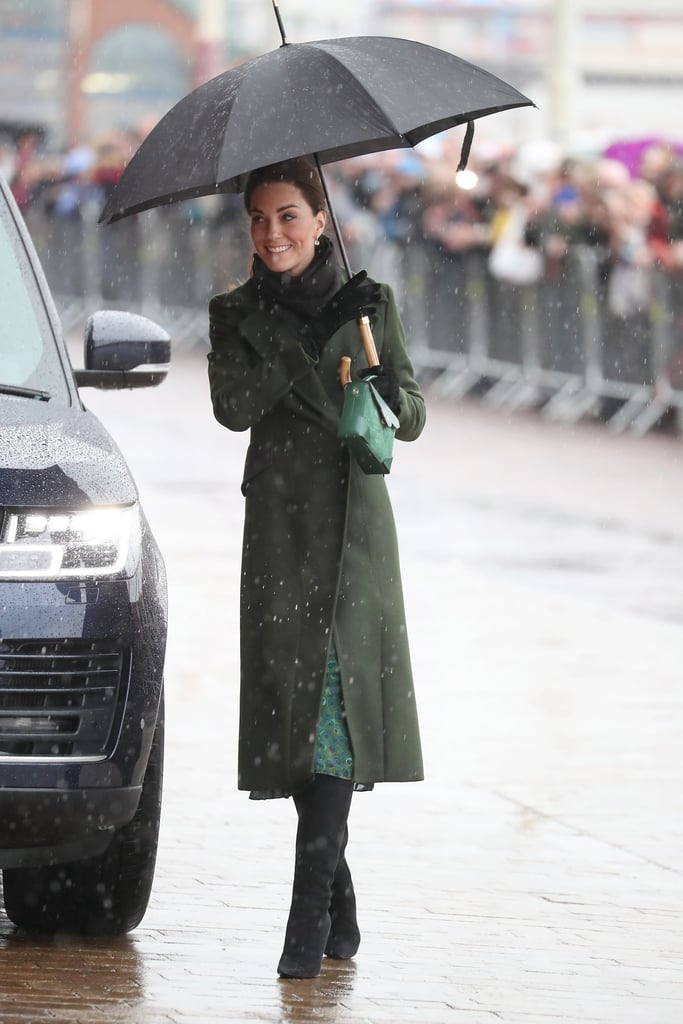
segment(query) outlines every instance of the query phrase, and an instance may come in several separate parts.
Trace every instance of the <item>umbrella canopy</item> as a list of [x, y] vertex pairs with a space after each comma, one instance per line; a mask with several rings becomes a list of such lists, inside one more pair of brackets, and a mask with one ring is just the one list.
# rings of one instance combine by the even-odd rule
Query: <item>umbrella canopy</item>
[[191, 92], [170, 110], [140, 146], [106, 204], [99, 221], [108, 222], [164, 204], [216, 193], [243, 191], [247, 174], [256, 168], [299, 156], [314, 156], [320, 164], [390, 149], [412, 146], [441, 131], [506, 109], [534, 105], [530, 99], [492, 74], [445, 51], [411, 40], [377, 36], [344, 38], [284, 45], [218, 76]]

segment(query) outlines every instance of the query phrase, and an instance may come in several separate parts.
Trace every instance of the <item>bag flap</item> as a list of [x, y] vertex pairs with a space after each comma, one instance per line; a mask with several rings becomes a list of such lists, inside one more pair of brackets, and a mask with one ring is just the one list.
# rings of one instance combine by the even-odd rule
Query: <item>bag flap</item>
[[372, 381], [377, 378], [368, 376], [364, 379], [370, 384], [370, 391], [381, 418], [386, 426], [394, 430], [398, 429], [399, 425], [398, 417], [394, 413], [378, 392], [372, 383]]

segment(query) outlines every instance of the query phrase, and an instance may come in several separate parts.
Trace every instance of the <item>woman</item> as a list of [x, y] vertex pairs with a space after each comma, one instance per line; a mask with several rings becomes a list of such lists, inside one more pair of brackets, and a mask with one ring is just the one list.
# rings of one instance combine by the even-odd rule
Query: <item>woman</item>
[[211, 298], [209, 376], [215, 418], [231, 430], [252, 430], [241, 488], [246, 499], [241, 592], [241, 676], [238, 785], [256, 797], [292, 795], [299, 815], [292, 901], [278, 973], [284, 977], [309, 978], [319, 975], [323, 955], [344, 960], [354, 955], [359, 945], [353, 886], [345, 855], [348, 815], [353, 789], [370, 789], [375, 782], [421, 780], [422, 763], [392, 511], [382, 476], [365, 476], [336, 435], [343, 400], [338, 371], [341, 356], [350, 355], [354, 374], [368, 373], [356, 320], [363, 310], [370, 315], [382, 367], [375, 367], [377, 389], [401, 418], [397, 438], [413, 441], [421, 432], [425, 418], [424, 401], [415, 380], [393, 294], [361, 272], [344, 284], [331, 242], [323, 233], [326, 222], [325, 198], [317, 171], [304, 159], [256, 170], [249, 178], [244, 196], [254, 250], [252, 277], [241, 287]]

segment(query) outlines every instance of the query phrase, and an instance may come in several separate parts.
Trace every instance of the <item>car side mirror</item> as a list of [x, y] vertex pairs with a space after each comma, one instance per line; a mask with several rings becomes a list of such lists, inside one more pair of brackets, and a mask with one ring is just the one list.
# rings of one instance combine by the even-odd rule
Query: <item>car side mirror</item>
[[76, 384], [80, 387], [87, 386], [108, 389], [134, 388], [158, 385], [165, 379], [171, 356], [170, 337], [166, 331], [153, 321], [143, 316], [125, 311], [109, 310], [99, 310], [88, 318], [84, 334], [84, 369], [74, 371]]

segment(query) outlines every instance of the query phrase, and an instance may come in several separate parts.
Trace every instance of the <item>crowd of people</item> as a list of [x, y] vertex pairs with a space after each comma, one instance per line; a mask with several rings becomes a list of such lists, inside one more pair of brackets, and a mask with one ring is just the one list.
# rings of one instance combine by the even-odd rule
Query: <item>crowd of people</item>
[[608, 156], [564, 157], [554, 145], [474, 150], [467, 170], [459, 175], [452, 173], [457, 161], [457, 143], [451, 153], [447, 143], [431, 157], [393, 152], [341, 166], [337, 175], [359, 208], [372, 216], [347, 217], [347, 229], [402, 246], [420, 237], [438, 262], [456, 261], [477, 249], [487, 253], [490, 273], [520, 286], [543, 278], [557, 281], [572, 245], [599, 247], [610, 282], [608, 297], [611, 311], [624, 317], [647, 306], [648, 271], [655, 266], [683, 279], [683, 155], [670, 144], [652, 144], [635, 153], [630, 166]]
[[[379, 242], [405, 245], [421, 237], [448, 259], [476, 248], [503, 249], [506, 245], [531, 246], [543, 254], [548, 274], [556, 273], [570, 244], [600, 245], [609, 251], [613, 260], [641, 268], [658, 264], [671, 271], [683, 269], [683, 147], [663, 141], [633, 146], [627, 162], [596, 154], [580, 157], [564, 156], [558, 146], [546, 142], [519, 146], [486, 144], [474, 148], [466, 171], [455, 174], [461, 140], [451, 133], [416, 150], [396, 150], [333, 164], [328, 170], [347, 242], [365, 251]], [[38, 134], [29, 132], [15, 140], [0, 137], [0, 166], [23, 213], [38, 205], [54, 217], [78, 217], [88, 201], [102, 205], [144, 135], [144, 129], [105, 133], [88, 143], [57, 153], [45, 149]], [[187, 218], [226, 217], [221, 199], [187, 204]], [[532, 262], [509, 269], [510, 280], [531, 280], [539, 264]], [[506, 274], [507, 260], [491, 261], [494, 272]]]
[[[462, 140], [456, 130], [411, 150], [396, 150], [329, 165], [326, 176], [353, 267], [366, 267], [375, 277], [393, 283], [405, 314], [418, 281], [421, 322], [425, 308], [436, 324], [449, 324], [462, 297], [458, 274], [475, 252], [493, 278], [521, 286], [538, 281], [560, 283], [573, 246], [588, 246], [598, 253], [605, 286], [602, 296], [610, 314], [618, 318], [638, 317], [653, 304], [652, 275], [659, 271], [666, 275], [673, 329], [678, 338], [683, 337], [683, 146], [655, 140], [622, 148], [618, 159], [609, 151], [579, 156], [565, 155], [555, 144], [536, 142], [517, 146], [475, 142], [466, 171], [455, 174]], [[51, 153], [34, 133], [16, 140], [0, 139], [0, 166], [30, 224], [32, 215], [57, 221], [79, 221], [90, 211], [98, 213], [145, 131], [110, 132], [64, 153]], [[249, 253], [247, 225], [240, 196], [223, 195], [168, 207], [167, 217], [220, 232], [221, 261], [213, 270], [213, 280], [201, 283], [211, 291], [246, 277]]]

